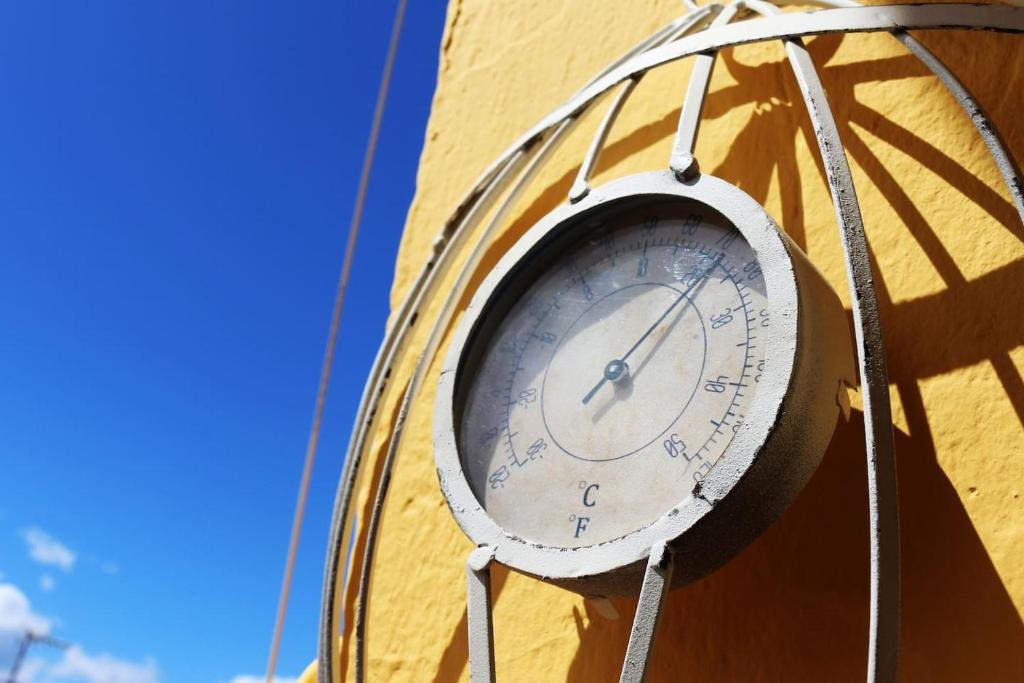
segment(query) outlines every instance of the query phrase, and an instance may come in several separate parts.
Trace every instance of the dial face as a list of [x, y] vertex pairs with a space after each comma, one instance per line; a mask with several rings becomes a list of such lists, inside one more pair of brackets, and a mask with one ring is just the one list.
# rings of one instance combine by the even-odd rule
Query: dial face
[[486, 513], [507, 532], [532, 542], [559, 547], [580, 547], [609, 541], [647, 526], [682, 502], [702, 478], [724, 457], [753, 400], [765, 363], [759, 331], [771, 325], [761, 267], [742, 234], [711, 208], [691, 200], [666, 200], [639, 206], [613, 207], [579, 220], [570, 240], [535, 253], [492, 304], [460, 370], [456, 417], [458, 451], [467, 480]]

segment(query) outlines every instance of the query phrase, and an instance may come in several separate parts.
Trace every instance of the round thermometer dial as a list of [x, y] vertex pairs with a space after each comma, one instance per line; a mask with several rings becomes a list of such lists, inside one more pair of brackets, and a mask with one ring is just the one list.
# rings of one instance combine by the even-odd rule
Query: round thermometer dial
[[435, 424], [435, 450], [442, 491], [458, 523], [474, 543], [491, 547], [497, 562], [587, 594], [624, 594], [636, 589], [651, 546], [665, 542], [677, 551], [673, 581], [678, 584], [705, 574], [739, 551], [779, 515], [811, 476], [831, 436], [847, 384], [854, 384], [849, 330], [841, 303], [822, 277], [750, 196], [719, 179], [704, 174], [683, 184], [667, 171], [625, 178], [595, 189], [583, 200], [550, 213], [517, 242], [481, 284], [456, 334], [439, 380]]
[[630, 207], [600, 217], [546, 264], [489, 336], [471, 370], [458, 431], [458, 449], [473, 492], [497, 524], [529, 541], [568, 547], [606, 542], [652, 523], [684, 498], [723, 456], [741, 425], [756, 393], [765, 361], [759, 334], [771, 325], [761, 268], [751, 248], [739, 231], [709, 207], [686, 201]]

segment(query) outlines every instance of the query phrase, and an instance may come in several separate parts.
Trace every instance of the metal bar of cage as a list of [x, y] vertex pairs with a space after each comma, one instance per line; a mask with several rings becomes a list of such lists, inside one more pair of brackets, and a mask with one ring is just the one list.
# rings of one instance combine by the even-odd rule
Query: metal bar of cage
[[[571, 203], [577, 202], [586, 196], [590, 189], [589, 182], [609, 132], [625, 104], [643, 77], [642, 73], [627, 80], [610, 105], [596, 132], [581, 164], [578, 173], [570, 190], [568, 198]], [[720, 15], [721, 10], [718, 5], [709, 5], [688, 15], [679, 23], [677, 28], [655, 41], [651, 42], [650, 47], [673, 41], [701, 26], [715, 15]]]
[[900, 580], [899, 567], [899, 529], [894, 442], [885, 355], [878, 315], [877, 294], [874, 287], [871, 261], [853, 180], [836, 124], [823, 87], [801, 39], [786, 40], [786, 49], [816, 134], [842, 239], [852, 305], [865, 425], [871, 566], [869, 644], [867, 681], [895, 681], [899, 641]]
[[[455, 308], [485, 252], [492, 242], [497, 229], [503, 224], [506, 216], [546, 159], [564, 139], [579, 120], [578, 114], [561, 121], [529, 162], [471, 250], [443, 304], [410, 382], [406, 402], [417, 394], [429, 368], [432, 359], [455, 313]], [[355, 641], [356, 679], [361, 681], [364, 670], [366, 609], [373, 553], [379, 529], [380, 515], [396, 452], [400, 444], [401, 430], [396, 427], [386, 456], [383, 462], [375, 502], [373, 513], [367, 525], [366, 545], [357, 600], [357, 615], [355, 627]], [[697, 11], [670, 25], [672, 29], [648, 41], [649, 46], [656, 46], [675, 39], [700, 26], [718, 12], [718, 7], [710, 6]], [[632, 88], [627, 88], [613, 103], [595, 138], [595, 143], [604, 139], [619, 107], [623, 104]], [[597, 150], [590, 161], [595, 164], [599, 145], [590, 147]], [[635, 83], [640, 76], [628, 82]]]
[[471, 681], [494, 683], [496, 677], [493, 641], [493, 620], [490, 570], [494, 559], [494, 548], [483, 546], [474, 550], [467, 559], [467, 622], [475, 625], [470, 629], [468, 643]]
[[671, 583], [674, 567], [674, 551], [664, 542], [658, 542], [651, 550], [638, 599], [633, 628], [628, 642], [620, 677], [620, 683], [643, 683], [646, 679], [657, 631]]
[[915, 38], [904, 31], [897, 31], [892, 34], [898, 40], [928, 68], [935, 74], [955, 99], [977, 130], [1001, 174], [1021, 219], [1024, 224], [1024, 181], [1022, 181], [1020, 169], [1013, 157], [1008, 151], [998, 131], [976, 99], [945, 64]]
[[[382, 345], [361, 401], [336, 503], [325, 575], [324, 602], [321, 617], [320, 680], [337, 680], [332, 653], [338, 642], [337, 602], [342, 552], [349, 536], [351, 497], [357, 488], [367, 437], [391, 370], [425, 297], [474, 224], [470, 217], [482, 218], [481, 204], [493, 203], [500, 192], [495, 190], [499, 176], [507, 183], [511, 166], [521, 166], [531, 149], [556, 126], [579, 115], [593, 100], [618, 83], [635, 79], [651, 68], [698, 53], [746, 43], [773, 40], [795, 41], [804, 36], [836, 32], [890, 31], [940, 78], [974, 122], [997, 164], [1024, 221], [1024, 211], [1019, 170], [995, 130], [969, 92], [941, 62], [905, 31], [920, 29], [975, 29], [1024, 33], [1024, 12], [1008, 7], [962, 5], [874, 7], [866, 8], [826, 1], [805, 4], [843, 8], [758, 20], [710, 30], [660, 47], [656, 44], [692, 15], [686, 15], [642, 42], [614, 63], [577, 94], [522, 136], [483, 174], [435, 243], [433, 257], [416, 279]], [[853, 262], [857, 255], [847, 252], [847, 263], [852, 279], [856, 267], [870, 278], [870, 262]], [[881, 338], [876, 318], [869, 321], [867, 332]], [[805, 97], [817, 103], [812, 83], [810, 98], [802, 83]], [[713, 12], [719, 6], [711, 5], [696, 10]], [[887, 381], [881, 385], [887, 398]], [[450, 297], [457, 299], [455, 287]], [[843, 215], [837, 203], [837, 215]]]
[[[900, 587], [898, 491], [887, 372], [870, 256], [855, 187], [843, 146], [826, 94], [810, 55], [800, 39], [785, 39], [784, 43], [788, 59], [799, 85], [817, 139], [842, 240], [851, 299], [864, 413], [871, 570], [867, 680], [872, 681], [894, 681], [897, 673], [899, 641]], [[744, 0], [745, 6], [763, 16], [778, 16], [782, 11], [764, 0]]]

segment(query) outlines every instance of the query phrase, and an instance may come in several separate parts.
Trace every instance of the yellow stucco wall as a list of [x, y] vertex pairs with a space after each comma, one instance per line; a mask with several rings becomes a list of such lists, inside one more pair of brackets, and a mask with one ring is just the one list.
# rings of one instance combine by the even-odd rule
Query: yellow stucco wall
[[[997, 172], [974, 128], [934, 77], [889, 35], [816, 38], [808, 42], [839, 120], [880, 274], [880, 299], [890, 368], [902, 514], [903, 594], [901, 673], [905, 681], [1024, 680], [1024, 356], [1024, 232]], [[755, 543], [720, 571], [671, 595], [655, 651], [652, 680], [863, 680], [866, 651], [868, 568], [862, 414], [841, 425], [817, 474], [789, 511]], [[680, 12], [676, 0], [616, 2], [609, 0], [454, 0], [449, 7], [437, 89], [392, 292], [397, 307], [446, 218], [480, 172], [517, 137], [615, 57]], [[437, 487], [431, 440], [433, 381], [412, 408], [383, 523], [369, 612], [368, 680], [449, 681], [467, 679], [463, 564], [471, 546], [452, 520]], [[805, 112], [781, 46], [774, 44], [725, 51], [716, 69], [697, 151], [703, 169], [738, 185], [762, 203], [827, 276], [848, 306], [849, 299], [834, 217]], [[495, 579], [495, 639], [500, 681], [613, 681], [621, 665], [635, 601], [618, 599], [619, 620], [607, 620], [579, 597], [498, 568]], [[1017, 158], [1024, 158], [1024, 37], [945, 33], [922, 34], [923, 41], [950, 64], [990, 112]], [[595, 182], [665, 166], [690, 64], [682, 62], [647, 75], [614, 128]], [[533, 222], [563, 201], [603, 106], [597, 106], [524, 196], [484, 262], [483, 273]], [[391, 416], [415, 361], [411, 353], [395, 372], [381, 415]], [[376, 457], [382, 454], [390, 423], [386, 418], [375, 435]], [[417, 323], [420, 346], [440, 300]], [[351, 642], [344, 641], [343, 665], [352, 677]], [[355, 582], [344, 596], [350, 624]], [[364, 490], [356, 511], [365, 520], [368, 509]]]

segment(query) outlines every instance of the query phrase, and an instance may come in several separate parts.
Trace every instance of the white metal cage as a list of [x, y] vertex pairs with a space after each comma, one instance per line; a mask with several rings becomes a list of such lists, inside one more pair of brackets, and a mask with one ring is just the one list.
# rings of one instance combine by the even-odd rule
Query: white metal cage
[[[940, 4], [861, 6], [846, 0], [771, 3], [755, 0], [699, 6], [686, 0], [687, 13], [639, 43], [515, 141], [480, 177], [437, 235], [429, 257], [398, 310], [376, 357], [356, 416], [335, 504], [324, 580], [319, 648], [318, 681], [338, 681], [339, 599], [349, 568], [345, 565], [353, 530], [353, 496], [366, 476], [370, 434], [377, 423], [379, 403], [397, 360], [410, 353], [418, 354], [419, 363], [408, 385], [381, 467], [371, 518], [363, 521], [366, 531], [365, 553], [348, 561], [360, 584], [354, 628], [356, 680], [363, 681], [368, 589], [379, 524], [408, 409], [426, 380], [428, 369], [483, 257], [516, 200], [585, 112], [616, 87], [567, 199], [574, 203], [588, 194], [590, 178], [614, 121], [645, 72], [688, 57], [694, 62], [668, 166], [681, 177], [691, 171], [703, 104], [717, 52], [724, 48], [766, 41], [782, 41], [805, 103], [827, 179], [845, 259], [853, 316], [864, 411], [871, 564], [871, 600], [867, 680], [895, 681], [899, 638], [899, 519], [889, 385], [871, 261], [855, 188], [836, 120], [802, 38], [831, 33], [888, 32], [937, 77], [972, 121], [1004, 180], [1018, 214], [1024, 223], [1024, 186], [1019, 169], [989, 117], [952, 70], [908, 32], [941, 29], [1024, 33], [1024, 8], [996, 5]], [[426, 302], [441, 296], [445, 301], [423, 349], [412, 348], [410, 331]], [[631, 641], [622, 680], [642, 680], [650, 648]], [[493, 652], [475, 648], [470, 634], [473, 677], [493, 677]], [[469, 250], [452, 290], [439, 291], [440, 274], [450, 270], [455, 254]], [[777, 5], [817, 6], [818, 11], [783, 13]], [[489, 616], [477, 614], [476, 624], [489, 629]]]

